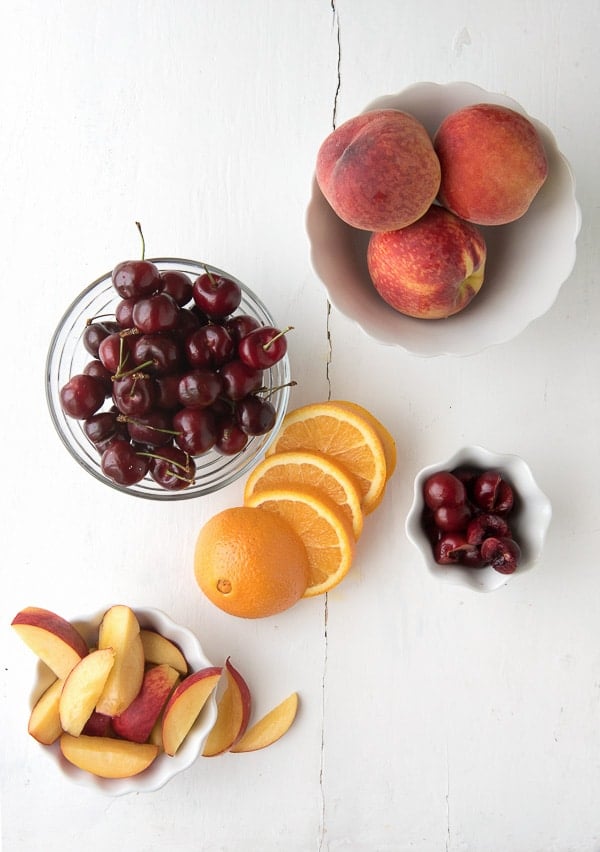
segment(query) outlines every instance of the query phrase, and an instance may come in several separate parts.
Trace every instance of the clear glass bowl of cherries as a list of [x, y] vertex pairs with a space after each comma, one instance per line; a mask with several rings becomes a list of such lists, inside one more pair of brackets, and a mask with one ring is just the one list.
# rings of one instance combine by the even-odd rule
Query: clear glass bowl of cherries
[[175, 258], [142, 259], [123, 262], [88, 286], [67, 309], [55, 331], [48, 352], [46, 370], [47, 399], [52, 420], [63, 443], [78, 463], [97, 479], [118, 490], [152, 500], [178, 500], [209, 494], [231, 483], [250, 470], [269, 446], [287, 410], [291, 381], [285, 329], [279, 328], [263, 302], [235, 276], [210, 264]]
[[539, 562], [552, 513], [550, 501], [538, 486], [527, 463], [517, 455], [496, 453], [479, 446], [464, 447], [445, 461], [425, 467], [417, 474], [414, 484], [413, 502], [406, 520], [406, 531], [409, 539], [418, 550], [429, 572], [438, 579], [483, 591], [492, 591], [504, 585], [513, 576], [527, 572]]

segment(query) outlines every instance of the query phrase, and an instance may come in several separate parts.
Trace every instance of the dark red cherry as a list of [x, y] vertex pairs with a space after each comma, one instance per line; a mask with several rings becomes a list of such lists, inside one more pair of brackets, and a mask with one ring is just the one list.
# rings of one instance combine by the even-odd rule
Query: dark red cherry
[[447, 471], [439, 471], [429, 476], [424, 485], [423, 494], [426, 505], [431, 509], [435, 510], [442, 506], [458, 506], [466, 501], [466, 491], [463, 482], [451, 473]]
[[150, 454], [150, 475], [155, 482], [164, 488], [170, 490], [182, 490], [193, 484], [196, 472], [196, 465], [193, 458], [187, 453], [175, 446], [167, 446], [159, 449], [155, 454]]
[[119, 331], [120, 327], [116, 322], [110, 321], [95, 321], [88, 324], [83, 332], [82, 341], [85, 348], [94, 358], [98, 358], [98, 349], [100, 344], [108, 335]]
[[252, 331], [260, 327], [260, 321], [254, 316], [246, 314], [236, 314], [225, 321], [225, 326], [231, 337], [236, 347], [240, 340]]
[[193, 284], [193, 298], [195, 303], [206, 316], [213, 320], [221, 320], [231, 315], [240, 305], [242, 293], [240, 286], [234, 281], [222, 275], [213, 273], [207, 270], [205, 274], [197, 277]]
[[133, 416], [143, 415], [150, 411], [154, 404], [155, 394], [155, 386], [153, 380], [147, 375], [135, 373], [113, 382], [113, 400], [116, 406], [122, 414]]
[[83, 426], [84, 432], [92, 444], [101, 452], [105, 449], [109, 442], [116, 437], [127, 439], [128, 435], [126, 424], [118, 420], [119, 415], [117, 411], [100, 411], [84, 421]]
[[105, 395], [109, 397], [112, 393], [112, 374], [102, 363], [98, 358], [91, 361], [84, 367], [83, 372], [86, 375], [90, 375], [99, 380], [103, 383], [105, 390]]
[[481, 556], [485, 563], [491, 565], [492, 568], [502, 574], [512, 574], [517, 568], [521, 554], [519, 546], [512, 538], [504, 537], [495, 537], [489, 536], [481, 545]]
[[63, 410], [68, 416], [78, 419], [85, 419], [91, 417], [103, 404], [106, 396], [104, 383], [98, 378], [83, 373], [72, 376], [66, 384], [60, 389], [60, 403]]
[[203, 369], [195, 369], [182, 374], [179, 380], [178, 394], [181, 405], [190, 408], [205, 408], [211, 405], [215, 401], [222, 391], [222, 381], [218, 373]]
[[130, 260], [119, 263], [112, 271], [112, 283], [118, 294], [124, 299], [145, 297], [161, 290], [163, 285], [159, 270], [153, 262], [143, 260]]
[[182, 355], [180, 347], [174, 336], [164, 332], [164, 334], [144, 334], [135, 338], [132, 345], [132, 354], [135, 365], [145, 365], [144, 370], [155, 375], [165, 375], [176, 371], [181, 365]]
[[163, 284], [163, 291], [171, 296], [180, 307], [187, 305], [192, 299], [193, 290], [191, 281], [186, 273], [178, 270], [163, 270], [160, 274]]
[[120, 333], [112, 333], [102, 340], [99, 346], [98, 354], [98, 358], [109, 372], [114, 375], [119, 375], [129, 369], [133, 366], [133, 359], [131, 353], [132, 337], [119, 334]]
[[147, 473], [149, 465], [148, 459], [138, 454], [133, 446], [128, 442], [120, 438], [116, 438], [108, 444], [101, 457], [101, 469], [105, 475], [120, 485], [129, 486], [141, 481]]
[[200, 327], [187, 336], [185, 340], [185, 354], [190, 365], [194, 366], [215, 368], [221, 366], [231, 359], [234, 349], [234, 343], [227, 329], [223, 325], [211, 323]]
[[179, 321], [179, 307], [173, 298], [165, 293], [160, 293], [148, 297], [138, 299], [134, 305], [132, 313], [134, 324], [143, 334], [151, 334], [176, 329]]
[[214, 414], [209, 408], [200, 409], [182, 408], [174, 414], [172, 424], [174, 429], [177, 433], [175, 441], [179, 448], [193, 456], [201, 455], [213, 447], [217, 439], [217, 426]]
[[235, 400], [241, 399], [259, 390], [262, 385], [262, 371], [258, 371], [251, 368], [240, 360], [236, 359], [229, 362], [222, 366], [219, 372], [223, 383], [223, 391], [230, 399]]
[[115, 316], [120, 329], [124, 329], [133, 328], [135, 324], [133, 318], [133, 309], [137, 299], [135, 296], [127, 299], [122, 299], [117, 305], [115, 309]]
[[271, 431], [275, 423], [276, 417], [276, 410], [270, 401], [254, 395], [250, 395], [236, 402], [236, 419], [241, 429], [247, 434], [253, 436], [263, 435]]
[[283, 358], [287, 351], [287, 342], [285, 336], [290, 327], [282, 331], [271, 326], [263, 326], [250, 332], [239, 341], [238, 348], [239, 359], [254, 369], [267, 369], [271, 367]]
[[223, 417], [218, 420], [218, 433], [215, 448], [218, 452], [224, 455], [234, 455], [242, 451], [248, 443], [249, 437], [247, 433], [243, 431], [237, 422], [234, 416], [230, 414], [228, 417]]
[[164, 411], [152, 409], [146, 414], [124, 418], [126, 423], [129, 436], [134, 443], [155, 447], [164, 447], [173, 441], [174, 435], [171, 417]]

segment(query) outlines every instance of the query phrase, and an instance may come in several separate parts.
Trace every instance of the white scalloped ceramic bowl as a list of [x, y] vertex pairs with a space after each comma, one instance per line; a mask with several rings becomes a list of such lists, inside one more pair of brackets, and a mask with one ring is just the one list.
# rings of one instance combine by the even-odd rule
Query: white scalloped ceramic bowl
[[[158, 790], [178, 774], [191, 766], [201, 753], [207, 737], [216, 720], [217, 714], [216, 697], [214, 691], [174, 757], [161, 753], [146, 771], [130, 778], [120, 779], [106, 779], [95, 776], [72, 765], [62, 756], [58, 742], [50, 746], [40, 745], [41, 752], [65, 777], [79, 785], [94, 789], [101, 793], [115, 797], [130, 793], [152, 792]], [[132, 607], [142, 628], [154, 629], [175, 643], [183, 653], [192, 672], [213, 665], [206, 656], [197, 637], [187, 628], [177, 624], [160, 609], [142, 607]], [[99, 625], [106, 608], [91, 615], [71, 620], [89, 642], [95, 641]], [[48, 684], [47, 680], [48, 670], [44, 670], [31, 696], [31, 707]]]
[[[549, 310], [573, 268], [576, 256], [576, 239], [581, 226], [581, 212], [575, 197], [575, 181], [568, 162], [558, 149], [554, 136], [546, 126], [528, 116], [541, 135], [549, 161], [549, 176], [525, 216], [510, 225], [482, 228], [488, 249], [485, 283], [477, 296], [462, 312], [444, 320], [415, 319], [398, 313], [382, 300], [371, 283], [366, 262], [366, 250], [370, 234], [350, 227], [340, 220], [326, 201], [314, 179], [306, 219], [313, 267], [326, 289], [331, 303], [378, 343], [397, 347], [415, 355], [426, 357], [445, 355], [465, 356], [513, 339], [533, 321]], [[446, 115], [469, 104], [484, 102], [500, 104], [527, 115], [519, 104], [505, 95], [489, 92], [470, 83], [458, 82], [443, 85], [424, 81], [395, 94], [381, 97], [369, 104], [364, 111], [385, 108], [395, 108], [411, 113], [423, 123], [432, 136]]]
[[[538, 486], [527, 463], [517, 455], [493, 452], [479, 446], [468, 446], [459, 450], [449, 458], [423, 468], [414, 479], [413, 501], [405, 523], [407, 536], [420, 555], [421, 559], [431, 576], [442, 581], [484, 592], [493, 591], [505, 585], [512, 579], [532, 570], [540, 561], [552, 514], [551, 502]], [[423, 487], [426, 480], [434, 472], [454, 469], [462, 466], [478, 468], [482, 470], [499, 469], [513, 486], [517, 497], [510, 524], [513, 536], [521, 550], [521, 560], [515, 572], [510, 575], [500, 574], [490, 566], [480, 569], [472, 569], [455, 565], [440, 565], [435, 561], [430, 541], [423, 527], [422, 520], [424, 506]]]

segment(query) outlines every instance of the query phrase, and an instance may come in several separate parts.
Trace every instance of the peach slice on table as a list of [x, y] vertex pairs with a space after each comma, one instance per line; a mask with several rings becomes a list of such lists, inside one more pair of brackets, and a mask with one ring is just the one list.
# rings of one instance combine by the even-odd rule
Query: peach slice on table
[[216, 756], [230, 749], [240, 738], [246, 730], [249, 721], [251, 709], [251, 695], [247, 683], [237, 669], [233, 666], [228, 658], [225, 663], [226, 687], [218, 702], [217, 719], [207, 739], [202, 754], [207, 757]]
[[294, 692], [252, 726], [230, 750], [234, 753], [239, 753], [253, 751], [267, 747], [282, 737], [291, 726], [296, 716], [298, 705], [298, 695]]
[[29, 606], [20, 611], [12, 621], [12, 626], [16, 632], [29, 647], [52, 671], [59, 679], [64, 680], [72, 669], [88, 652], [88, 647], [84, 638], [70, 622], [53, 612], [39, 607]]
[[188, 664], [181, 650], [170, 640], [161, 634], [153, 630], [142, 628], [140, 632], [146, 662], [159, 665], [166, 664], [175, 669], [181, 674], [185, 676], [188, 672]]
[[148, 669], [145, 673], [140, 691], [131, 704], [125, 709], [123, 713], [113, 718], [112, 723], [113, 729], [116, 734], [130, 741], [142, 743], [147, 741], [160, 714], [164, 707], [173, 688], [179, 679], [179, 671], [166, 664], [161, 664]]
[[145, 661], [139, 623], [134, 613], [129, 607], [122, 605], [114, 605], [104, 615], [99, 628], [98, 649], [113, 648], [115, 655], [115, 661], [95, 708], [99, 712], [111, 716], [120, 715], [132, 702], [139, 693], [144, 675]]
[[75, 666], [65, 680], [60, 698], [59, 707], [60, 722], [63, 731], [78, 737], [91, 715], [102, 692], [115, 662], [115, 653], [111, 647], [92, 651]]
[[28, 726], [28, 733], [43, 745], [50, 745], [58, 739], [62, 732], [59, 711], [59, 703], [64, 681], [56, 679], [41, 695], [34, 706], [31, 713]]
[[158, 754], [158, 747], [149, 743], [141, 744], [108, 737], [96, 737], [83, 735], [76, 737], [64, 732], [60, 739], [61, 752], [67, 761], [81, 769], [103, 778], [128, 778], [138, 774], [150, 766]]
[[193, 673], [180, 682], [173, 692], [164, 710], [162, 724], [162, 742], [165, 753], [173, 756], [177, 751], [194, 724], [206, 702], [216, 687], [222, 673], [222, 668], [210, 666]]

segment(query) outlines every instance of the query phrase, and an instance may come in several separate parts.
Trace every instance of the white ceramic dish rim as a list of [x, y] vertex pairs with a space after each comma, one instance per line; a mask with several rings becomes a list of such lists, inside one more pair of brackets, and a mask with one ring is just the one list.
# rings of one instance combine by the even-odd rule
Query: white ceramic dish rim
[[[540, 561], [547, 532], [551, 521], [552, 511], [550, 500], [539, 487], [528, 464], [517, 454], [495, 452], [478, 445], [462, 447], [448, 458], [426, 466], [415, 477], [413, 491], [413, 501], [405, 522], [405, 530], [408, 538], [417, 550], [429, 573], [435, 578], [451, 584], [464, 586], [479, 592], [494, 591], [533, 569]], [[421, 525], [421, 519], [424, 503], [422, 493], [423, 484], [429, 475], [440, 470], [450, 470], [463, 465], [473, 465], [482, 469], [498, 469], [506, 473], [519, 495], [521, 504], [518, 514], [511, 522], [513, 533], [522, 550], [522, 561], [513, 575], [502, 575], [490, 567], [482, 569], [470, 569], [458, 566], [442, 566], [436, 563], [431, 552], [431, 545]]]
[[[66, 778], [80, 786], [90, 788], [108, 796], [117, 797], [131, 793], [153, 792], [161, 788], [176, 775], [190, 767], [199, 756], [210, 731], [217, 719], [217, 699], [214, 691], [202, 710], [191, 731], [183, 742], [175, 756], [171, 757], [163, 753], [159, 754], [151, 766], [143, 772], [130, 778], [118, 779], [106, 779], [95, 776], [70, 764], [61, 754], [58, 742], [50, 746], [40, 744], [39, 748], [44, 756], [52, 762]], [[141, 627], [156, 630], [177, 644], [184, 654], [191, 673], [213, 665], [206, 656], [198, 639], [190, 629], [174, 622], [167, 614], [158, 608], [132, 606]], [[108, 607], [89, 615], [73, 618], [72, 622], [87, 640], [93, 640], [103, 615]], [[31, 695], [30, 706], [34, 704], [47, 684], [40, 677]]]
[[[313, 178], [312, 195], [305, 218], [310, 244], [312, 266], [325, 287], [332, 304], [376, 342], [422, 357], [446, 355], [467, 356], [513, 339], [531, 323], [549, 310], [572, 271], [576, 260], [576, 242], [581, 226], [581, 210], [575, 196], [575, 179], [569, 163], [559, 150], [554, 136], [546, 126], [531, 116], [513, 99], [501, 93], [494, 93], [468, 82], [439, 83], [423, 82], [414, 84], [397, 93], [380, 97], [370, 103], [362, 112], [385, 108], [403, 109], [420, 119], [432, 135], [444, 116], [465, 105], [485, 101], [507, 106], [529, 117], [542, 137], [550, 161], [550, 175], [525, 217], [502, 228], [482, 228], [488, 245], [487, 282], [471, 305], [455, 316], [445, 320], [419, 320], [401, 315], [383, 302], [371, 286], [364, 257], [369, 234], [351, 228], [340, 221], [326, 202]], [[519, 292], [519, 311], [515, 310], [510, 298], [515, 279], [514, 265], [522, 268], [521, 277], [541, 285], [535, 288], [521, 285]], [[492, 291], [495, 245], [497, 262], [502, 266], [503, 292]], [[531, 244], [543, 243], [552, 257], [531, 255]], [[511, 256], [498, 259], [501, 246], [509, 235], [511, 242]], [[490, 303], [491, 321], [482, 322], [482, 308]]]

